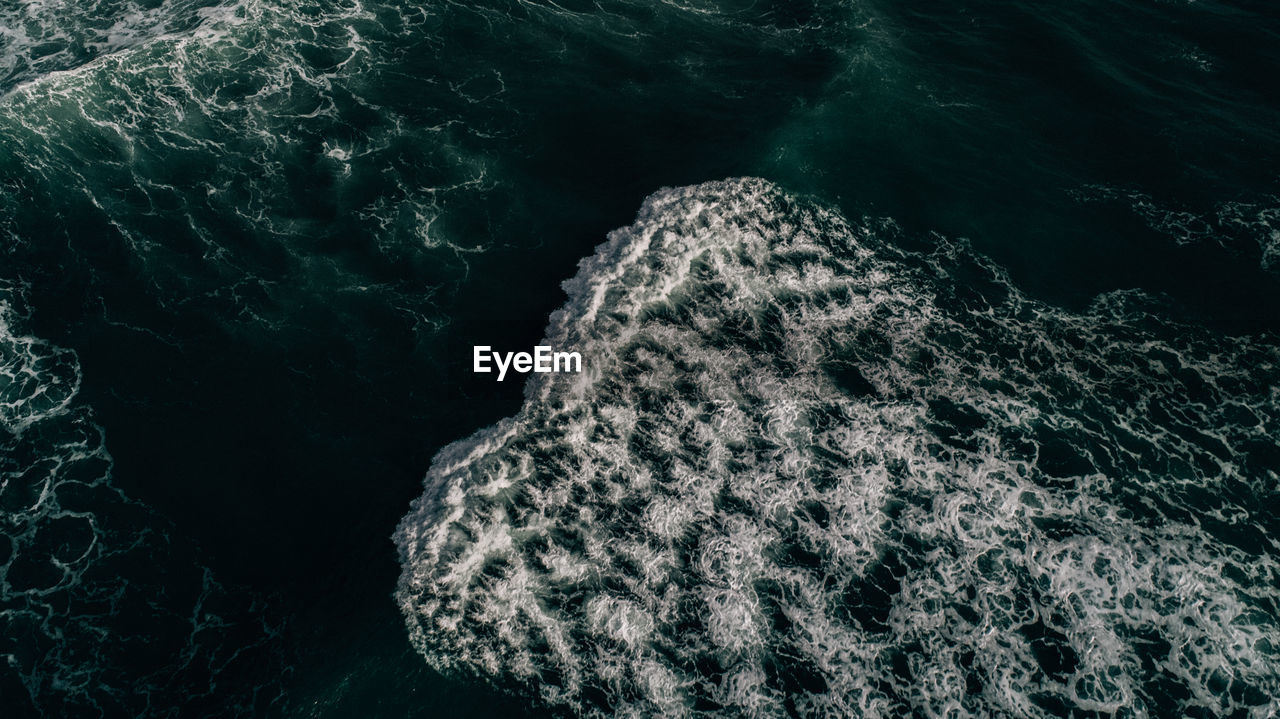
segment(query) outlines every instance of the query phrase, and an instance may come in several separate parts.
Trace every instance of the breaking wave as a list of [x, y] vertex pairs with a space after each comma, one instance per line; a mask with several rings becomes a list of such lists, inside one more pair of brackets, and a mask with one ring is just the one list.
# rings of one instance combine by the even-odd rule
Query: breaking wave
[[735, 180], [659, 192], [565, 284], [570, 300], [550, 318], [546, 343], [581, 350], [588, 366], [582, 375], [532, 375], [519, 414], [441, 451], [396, 537], [404, 567], [398, 593], [413, 643], [435, 668], [484, 678], [585, 716], [745, 716], [1273, 716], [1280, 707], [1280, 566], [1276, 560], [1280, 356], [1273, 338], [1222, 338], [1162, 320], [1157, 300], [1126, 291], [1101, 296], [1087, 313], [1073, 314], [1034, 301], [1015, 290], [1000, 271], [954, 242], [922, 256], [894, 249], [892, 224], [857, 226], [759, 180]]
[[86, 2], [67, 2], [63, 0], [38, 0], [33, 2], [11, 3], [0, 9], [0, 91], [45, 74], [77, 68], [105, 54], [129, 48], [156, 38], [189, 31], [199, 26], [214, 9], [214, 0], [162, 0], [158, 2], [136, 2], [132, 0], [90, 0]]

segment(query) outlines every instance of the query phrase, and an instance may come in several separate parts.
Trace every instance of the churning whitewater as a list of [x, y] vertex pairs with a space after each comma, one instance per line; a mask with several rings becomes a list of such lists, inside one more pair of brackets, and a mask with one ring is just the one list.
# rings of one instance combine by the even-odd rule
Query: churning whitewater
[[1160, 299], [1126, 291], [1101, 295], [1087, 312], [1071, 313], [1031, 300], [963, 244], [940, 239], [927, 255], [896, 249], [892, 222], [853, 223], [760, 180], [744, 179], [662, 191], [647, 200], [633, 225], [615, 232], [565, 285], [569, 302], [550, 318], [545, 344], [580, 348], [587, 372], [532, 375], [520, 413], [440, 452], [396, 537], [404, 567], [397, 594], [414, 644], [432, 666], [533, 695], [549, 705], [591, 716], [1050, 716], [1274, 716], [1280, 709], [1280, 569], [1277, 565], [1274, 438], [1280, 435], [1280, 357], [1273, 337], [1223, 339], [1162, 319]]

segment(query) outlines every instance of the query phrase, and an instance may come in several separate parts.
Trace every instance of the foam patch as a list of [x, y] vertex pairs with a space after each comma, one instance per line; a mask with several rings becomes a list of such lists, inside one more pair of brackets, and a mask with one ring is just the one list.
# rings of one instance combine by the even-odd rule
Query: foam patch
[[1061, 716], [1073, 711], [1116, 716], [1271, 716], [1280, 709], [1280, 571], [1275, 544], [1280, 355], [1269, 338], [1221, 338], [1163, 321], [1154, 301], [1133, 293], [1106, 294], [1085, 314], [1072, 314], [1025, 298], [999, 271], [954, 242], [925, 257], [893, 249], [891, 224], [859, 225], [749, 178], [663, 191], [647, 200], [634, 225], [614, 232], [567, 284], [568, 303], [550, 318], [546, 343], [583, 352], [585, 373], [532, 375], [520, 413], [440, 452], [429, 471], [425, 491], [396, 531], [404, 570], [397, 594], [414, 644], [432, 666], [535, 696], [548, 705], [589, 716]]

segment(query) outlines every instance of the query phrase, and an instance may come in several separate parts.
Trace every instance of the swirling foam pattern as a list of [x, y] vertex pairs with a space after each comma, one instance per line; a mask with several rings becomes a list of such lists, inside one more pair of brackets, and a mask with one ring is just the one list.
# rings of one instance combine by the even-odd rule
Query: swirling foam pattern
[[759, 180], [734, 180], [660, 192], [647, 201], [633, 226], [614, 232], [565, 287], [570, 299], [550, 320], [547, 343], [582, 351], [587, 369], [582, 375], [532, 375], [520, 413], [438, 454], [419, 499], [395, 534], [404, 566], [398, 595], [414, 644], [434, 667], [489, 679], [575, 713], [591, 716], [988, 716], [1269, 717], [1280, 711], [1280, 566], [1276, 559], [1280, 355], [1274, 338], [1225, 338], [1162, 320], [1158, 301], [1131, 293], [1106, 294], [1082, 314], [1033, 302], [962, 245], [942, 240], [928, 256], [895, 250], [886, 222], [857, 226]]
[[207, 17], [213, 5], [213, 0], [168, 0], [136, 2], [132, 0], [89, 0], [85, 2], [69, 2], [65, 0], [37, 0], [23, 3], [8, 3], [0, 9], [0, 91], [44, 74], [62, 71], [81, 66], [103, 55], [132, 47], [157, 37], [189, 31]]
[[[0, 85], [0, 132], [10, 139], [0, 150], [0, 226], [41, 265], [89, 263], [112, 288], [139, 283], [167, 309], [203, 314], [231, 327], [280, 329], [320, 312], [340, 314], [351, 335], [367, 331], [370, 300], [426, 331], [448, 323], [438, 303], [466, 275], [474, 258], [498, 245], [539, 243], [529, 196], [513, 189], [541, 172], [530, 157], [562, 123], [528, 108], [562, 104], [558, 97], [598, 93], [601, 107], [621, 106], [589, 121], [613, 127], [674, 98], [656, 93], [673, 86], [731, 118], [749, 118], [758, 111], [752, 93], [767, 91], [785, 97], [796, 91], [795, 68], [831, 63], [821, 27], [803, 35], [795, 24], [820, 11], [809, 3], [781, 3], [782, 8], [718, 10], [715, 3], [679, 4], [612, 2], [578, 11], [540, 3], [315, 2], [311, 0], [162, 3], [141, 15], [126, 2], [98, 0], [98, 10], [61, 13], [53, 2], [0, 17], [0, 39], [37, 24], [43, 34], [97, 35], [95, 16], [112, 17], [131, 28], [131, 39], [104, 45], [87, 60], [69, 59], [26, 71], [21, 82]], [[762, 71], [749, 74], [723, 59], [749, 50], [762, 58]], [[118, 277], [101, 255], [126, 253], [132, 265]], [[649, 89], [616, 93], [600, 91], [615, 82]], [[670, 57], [666, 42], [685, 44], [690, 54]], [[68, 242], [32, 242], [64, 231]], [[65, 243], [73, 257], [47, 258]], [[672, 79], [640, 82], [659, 69]]]
[[184, 543], [170, 539], [166, 522], [112, 486], [112, 461], [90, 409], [77, 400], [82, 375], [76, 354], [25, 334], [15, 327], [26, 316], [21, 288], [0, 284], [0, 711], [6, 718], [34, 715], [77, 717], [221, 716], [259, 711], [277, 696], [281, 670], [275, 643], [279, 629], [255, 597], [225, 590]]

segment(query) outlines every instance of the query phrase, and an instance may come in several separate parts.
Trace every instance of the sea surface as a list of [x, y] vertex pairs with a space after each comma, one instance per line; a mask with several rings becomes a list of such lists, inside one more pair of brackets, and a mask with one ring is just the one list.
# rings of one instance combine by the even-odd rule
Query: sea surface
[[[0, 717], [1061, 717], [1266, 719], [1280, 714], [1280, 5], [1256, 0], [903, 1], [825, 0], [324, 0], [0, 0]], [[583, 353], [584, 373], [495, 377], [471, 373], [472, 345], [524, 350], [541, 341]]]

